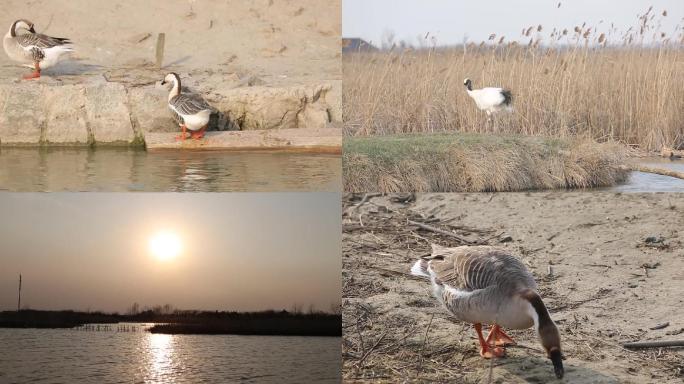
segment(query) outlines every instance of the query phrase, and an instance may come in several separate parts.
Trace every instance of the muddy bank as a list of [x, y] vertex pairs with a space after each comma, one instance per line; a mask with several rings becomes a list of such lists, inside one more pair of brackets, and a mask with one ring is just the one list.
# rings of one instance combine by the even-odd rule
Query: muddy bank
[[[521, 258], [534, 274], [546, 303], [561, 332], [566, 366], [565, 383], [680, 383], [684, 374], [682, 349], [670, 349], [631, 351], [621, 347], [621, 343], [640, 340], [680, 340], [684, 334], [684, 316], [673, 309], [681, 307], [684, 278], [684, 198], [678, 195], [553, 192], [549, 193], [466, 194], [428, 194], [373, 197], [360, 206], [362, 195], [347, 195], [344, 202], [343, 225], [343, 337], [344, 379], [350, 381], [394, 382], [398, 380], [476, 383], [487, 382], [491, 362], [480, 359], [474, 329], [454, 319], [431, 298], [429, 285], [408, 275], [409, 268], [416, 259], [430, 251], [430, 243], [452, 246], [474, 243], [503, 247]], [[491, 361], [493, 383], [555, 382], [553, 371], [532, 329], [508, 332], [520, 345], [508, 348], [506, 358]], [[449, 236], [420, 229], [407, 220], [424, 223], [454, 233]]]
[[588, 188], [614, 185], [625, 180], [628, 171], [621, 168], [627, 152], [625, 147], [616, 143], [597, 143], [591, 140], [554, 138], [537, 136], [458, 133], [443, 134], [427, 134], [395, 135], [368, 137], [344, 137], [343, 163], [345, 191], [352, 192], [378, 191], [383, 193], [404, 192], [469, 192]]
[[[178, 132], [179, 128], [172, 118], [167, 106], [168, 92], [158, 84], [163, 72], [140, 68], [127, 71], [126, 76], [116, 77], [116, 71], [99, 74], [46, 77], [31, 82], [11, 80], [0, 81], [0, 146], [68, 145], [144, 145], [150, 135], [162, 132]], [[281, 87], [249, 86], [232, 88], [229, 84], [211, 82], [213, 75], [197, 73], [188, 75], [187, 90], [201, 93], [219, 111], [212, 115], [209, 131], [239, 130], [246, 131], [302, 128], [307, 129], [321, 129], [322, 136], [341, 135], [337, 130], [324, 131], [333, 125], [330, 111], [332, 101], [327, 97], [332, 85], [324, 84]], [[203, 82], [224, 87], [201, 91]]]

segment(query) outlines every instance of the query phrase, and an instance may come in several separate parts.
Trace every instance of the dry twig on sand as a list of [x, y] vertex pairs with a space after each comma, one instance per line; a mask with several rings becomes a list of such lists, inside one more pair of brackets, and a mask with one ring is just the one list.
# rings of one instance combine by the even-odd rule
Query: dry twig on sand
[[632, 349], [659, 348], [668, 347], [684, 347], [684, 340], [667, 340], [663, 341], [656, 341], [636, 342], [632, 342], [624, 343], [621, 345], [625, 348]]

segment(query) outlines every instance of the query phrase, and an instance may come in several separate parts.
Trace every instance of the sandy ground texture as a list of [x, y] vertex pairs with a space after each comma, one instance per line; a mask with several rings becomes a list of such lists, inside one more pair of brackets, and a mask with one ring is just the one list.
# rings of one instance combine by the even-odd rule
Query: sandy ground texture
[[[64, 1], [44, 0], [4, 0], [0, 24], [6, 31], [17, 18], [25, 18], [34, 22], [38, 32], [54, 36], [71, 38], [77, 50], [75, 57], [93, 65], [108, 67], [126, 66], [155, 61], [156, 35], [162, 32], [166, 34], [166, 44], [164, 65], [224, 72], [224, 76], [244, 74], [259, 77], [251, 81], [261, 81], [278, 85], [288, 85], [311, 80], [341, 80], [340, 51], [341, 18], [339, 1], [288, 0], [189, 0], [147, 1], [127, 0], [105, 1], [75, 0]], [[12, 63], [3, 53], [0, 65], [7, 65]]]
[[[481, 359], [473, 327], [455, 319], [432, 298], [428, 282], [411, 277], [408, 272], [412, 263], [422, 255], [430, 254], [430, 243], [451, 246], [485, 244], [499, 246], [520, 257], [536, 277], [542, 296], [561, 332], [566, 374], [563, 383], [681, 383], [684, 376], [684, 350], [674, 348], [627, 350], [620, 343], [634, 341], [684, 339], [684, 230], [684, 194], [625, 194], [601, 192], [552, 192], [547, 193], [451, 194], [392, 195], [386, 196], [352, 194], [345, 195], [343, 217], [343, 376], [346, 382], [392, 382], [535, 383], [558, 382], [533, 329], [508, 332], [519, 344], [507, 348], [507, 357], [493, 360]], [[423, 223], [446, 232], [440, 233], [419, 228], [414, 222]]]
[[[75, 0], [64, 1], [42, 0], [24, 1], [6, 0], [1, 4], [0, 25], [8, 30], [14, 20], [24, 18], [33, 22], [37, 31], [53, 36], [71, 38], [76, 50], [71, 59], [45, 71], [43, 75], [73, 83], [80, 76], [102, 75], [108, 81], [143, 88], [154, 88], [167, 72], [174, 71], [180, 74], [184, 84], [192, 91], [203, 94], [210, 103], [219, 103], [226, 98], [226, 90], [250, 87], [323, 87], [331, 121], [337, 126], [341, 120], [341, 18], [339, 1], [295, 0], [255, 0], [249, 1], [189, 0], [147, 1], [127, 0], [105, 1]], [[0, 56], [0, 82], [15, 81], [28, 70], [11, 61], [3, 52]], [[154, 68], [156, 40], [159, 33], [165, 33], [165, 51], [162, 70]]]

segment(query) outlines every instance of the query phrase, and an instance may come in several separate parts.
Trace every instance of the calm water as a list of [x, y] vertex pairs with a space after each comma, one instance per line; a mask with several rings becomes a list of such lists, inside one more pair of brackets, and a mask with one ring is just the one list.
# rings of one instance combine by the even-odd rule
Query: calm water
[[153, 334], [146, 332], [117, 332], [115, 323], [112, 331], [97, 332], [69, 329], [0, 329], [0, 383], [206, 383], [339, 383], [341, 379], [341, 339], [333, 337], [295, 337], [212, 335], [175, 335]]
[[[684, 192], [684, 180], [676, 178], [649, 173], [639, 172], [631, 172], [629, 178], [625, 184], [619, 185], [609, 189], [617, 192]], [[665, 158], [655, 158], [647, 158], [639, 160], [639, 164], [655, 168], [667, 169], [684, 172], [684, 161], [680, 160], [676, 160], [672, 161]]]
[[325, 191], [336, 192], [341, 190], [341, 157], [337, 155], [296, 154], [279, 152], [166, 151], [149, 152], [142, 150], [119, 148], [74, 149], [70, 148], [1, 148], [0, 153], [0, 190], [24, 192], [22, 191], [133, 191], [182, 192], [186, 191], [209, 192], [254, 191]]

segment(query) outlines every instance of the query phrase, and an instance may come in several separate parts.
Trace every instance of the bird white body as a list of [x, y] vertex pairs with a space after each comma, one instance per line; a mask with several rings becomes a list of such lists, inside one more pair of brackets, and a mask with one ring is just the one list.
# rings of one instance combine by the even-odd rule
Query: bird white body
[[484, 111], [489, 115], [503, 110], [511, 112], [513, 107], [505, 104], [504, 90], [503, 88], [487, 87], [482, 89], [467, 90], [468, 95], [474, 100], [478, 108]]
[[187, 113], [180, 109], [173, 101], [173, 98], [180, 95], [180, 85], [178, 79], [174, 76], [167, 76], [169, 82], [173, 82], [173, 84], [168, 97], [169, 107], [172, 111], [182, 118], [183, 123], [189, 131], [197, 131], [207, 126], [210, 120], [211, 112], [213, 112], [209, 108], [198, 110], [194, 113]]
[[512, 96], [511, 92], [505, 89], [496, 87], [488, 87], [480, 89], [473, 89], [471, 80], [467, 78], [463, 81], [468, 95], [474, 100], [478, 108], [486, 112], [488, 116], [501, 111], [512, 112]]
[[[40, 47], [36, 45], [22, 45], [20, 42], [20, 35], [12, 36], [11, 27], [3, 39], [3, 48], [10, 59], [20, 63], [24, 66], [35, 69], [35, 62], [32, 56], [32, 49], [40, 49], [44, 56], [40, 60], [40, 68], [44, 69], [52, 67], [64, 59], [66, 54], [73, 52], [73, 48], [67, 43], [50, 47]], [[16, 25], [17, 28], [23, 28], [28, 29], [29, 26], [24, 21], [19, 21]]]
[[209, 123], [210, 119], [211, 111], [209, 110], [204, 110], [192, 115], [185, 114], [179, 113], [177, 109], [174, 106], [170, 105], [168, 106], [176, 113], [183, 118], [183, 120], [188, 130], [196, 131], [204, 127]]

